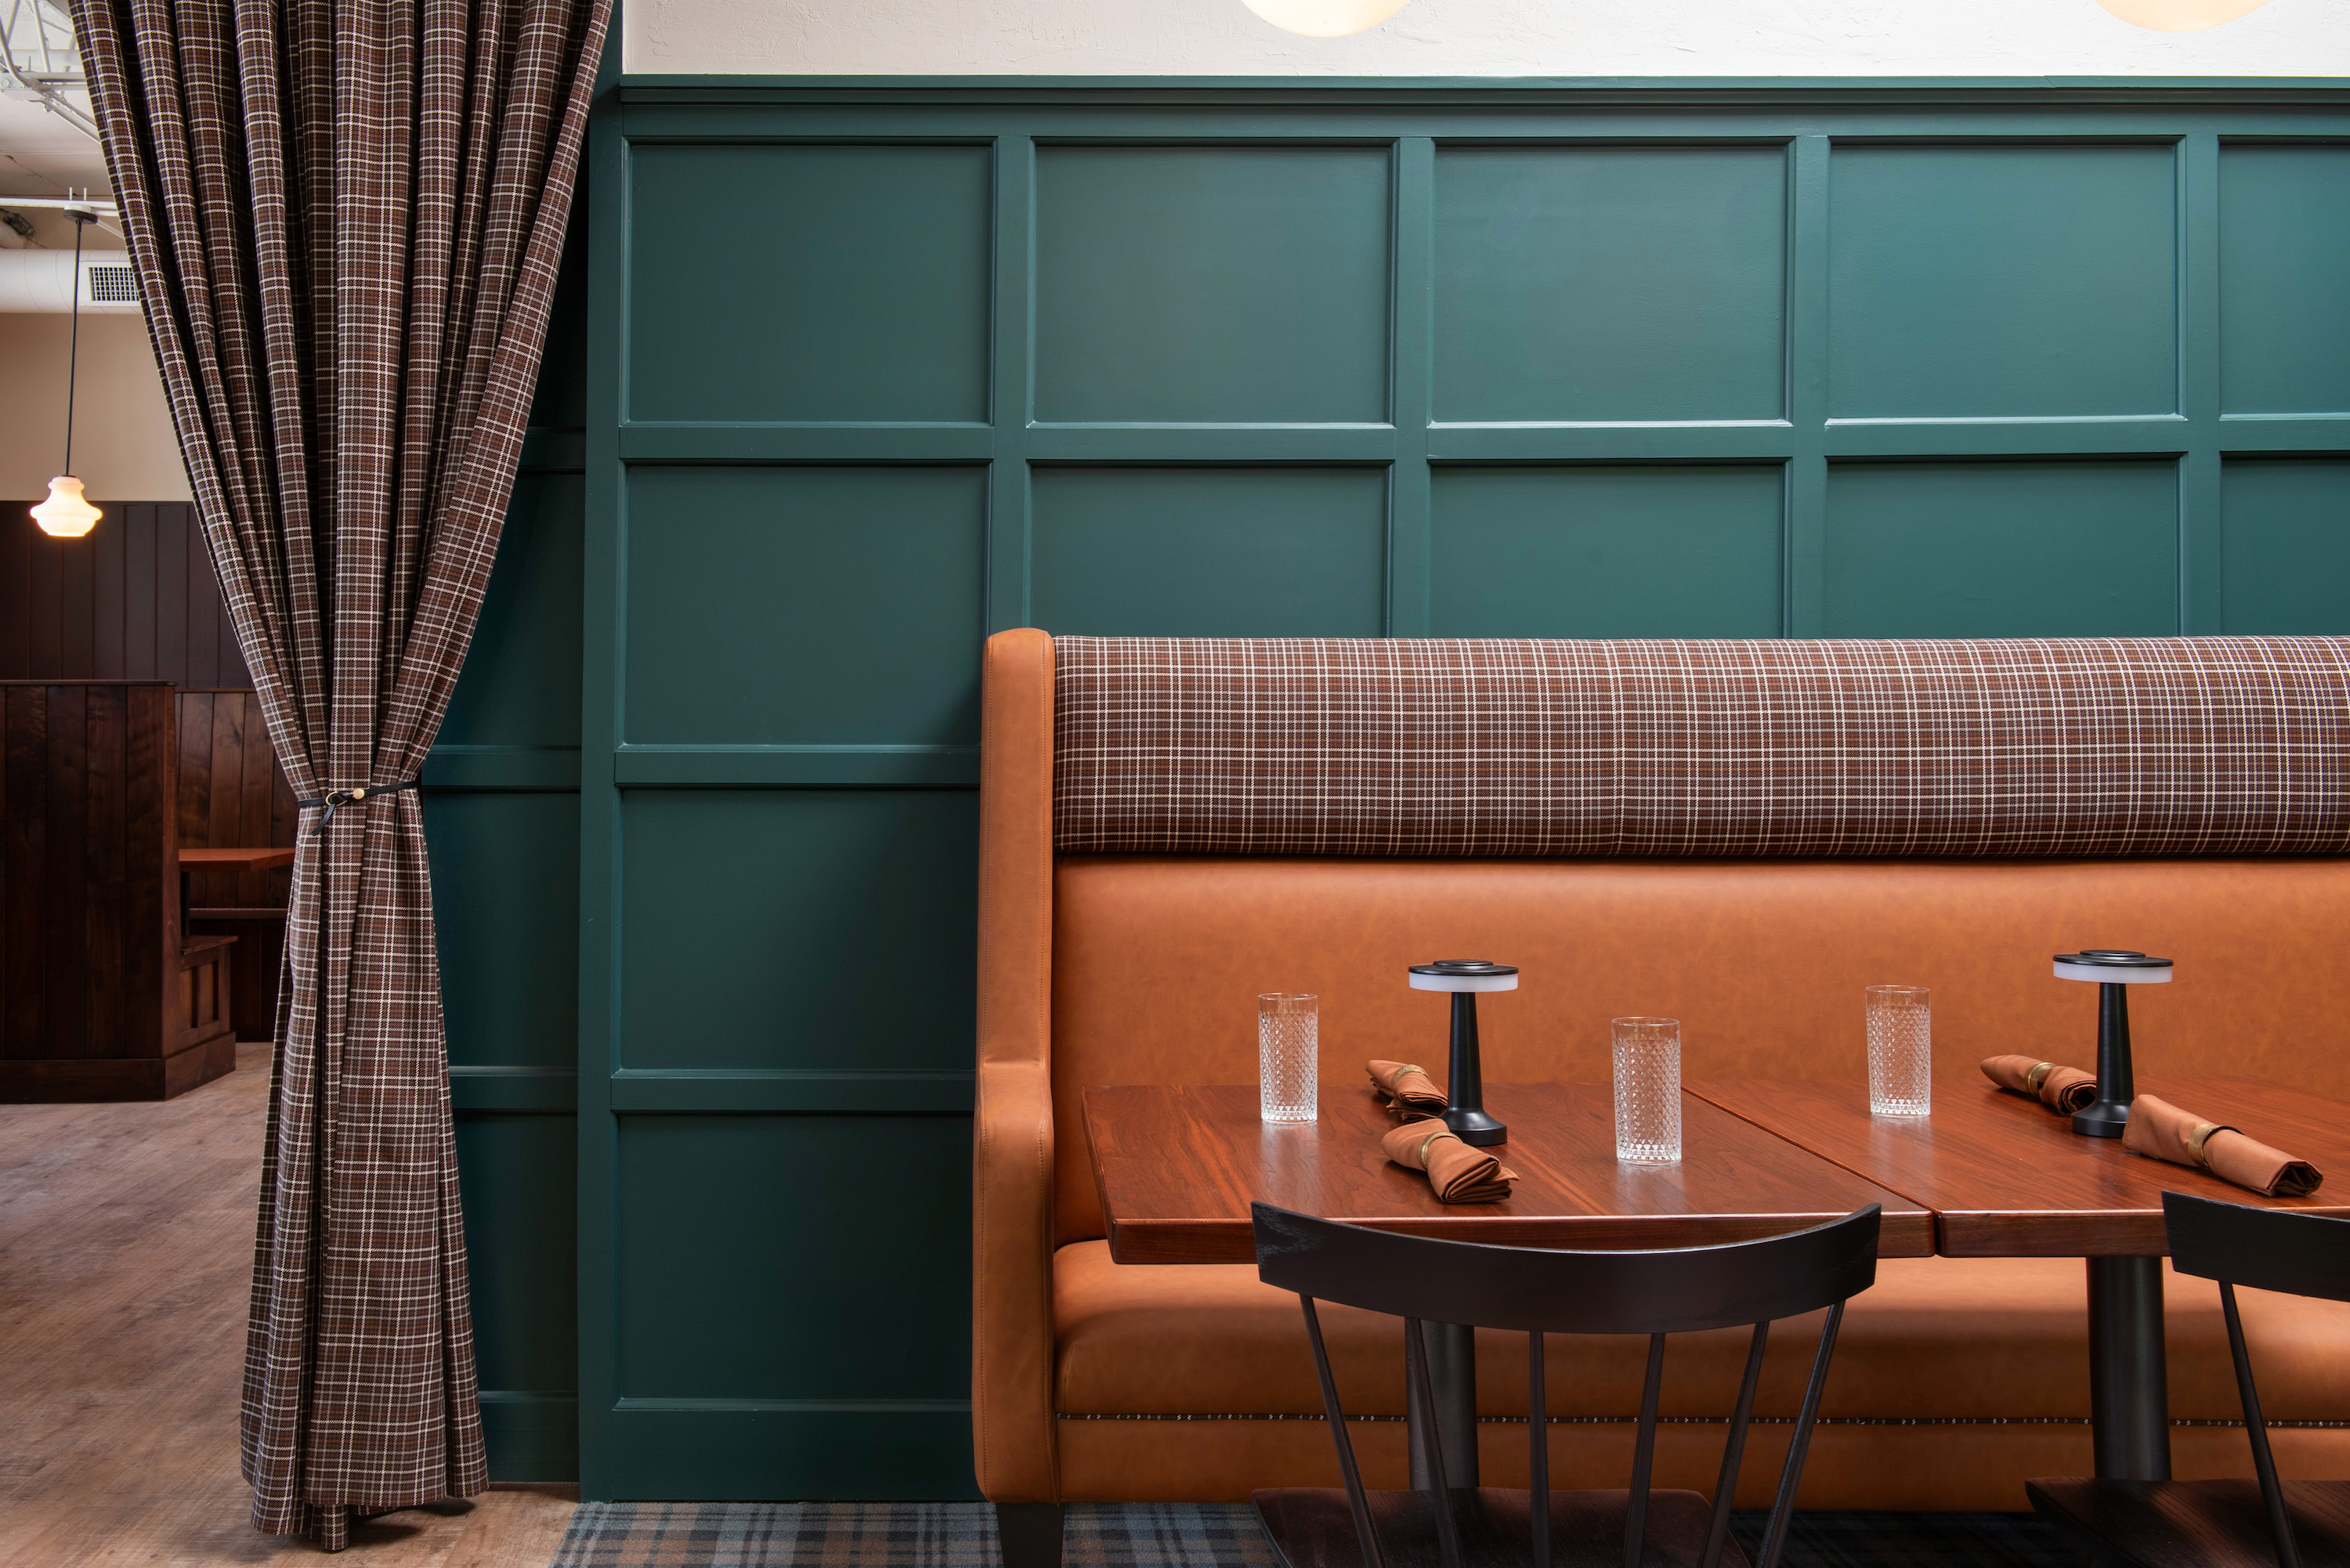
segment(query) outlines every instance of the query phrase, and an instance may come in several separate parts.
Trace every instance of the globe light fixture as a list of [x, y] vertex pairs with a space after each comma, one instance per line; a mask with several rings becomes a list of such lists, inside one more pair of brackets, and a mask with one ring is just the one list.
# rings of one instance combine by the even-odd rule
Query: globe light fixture
[[48, 481], [49, 497], [30, 508], [30, 514], [45, 533], [59, 538], [79, 538], [88, 534], [103, 514], [85, 498], [83, 481], [69, 475], [58, 475]]
[[74, 397], [78, 369], [78, 300], [84, 286], [80, 263], [83, 229], [97, 217], [90, 206], [68, 205], [63, 211], [77, 225], [73, 285], [72, 326], [69, 337], [69, 360], [64, 472], [49, 480], [47, 498], [29, 509], [31, 516], [47, 535], [62, 538], [78, 538], [87, 535], [103, 514], [85, 498], [83, 482], [72, 474], [71, 451]]
[[1335, 37], [1357, 33], [1378, 25], [1405, 7], [1409, 0], [1243, 0], [1249, 10], [1266, 22], [1289, 32], [1315, 37]]
[[2123, 20], [2144, 28], [2171, 32], [2200, 31], [2230, 22], [2258, 8], [2266, 0], [2097, 0], [2104, 9]]

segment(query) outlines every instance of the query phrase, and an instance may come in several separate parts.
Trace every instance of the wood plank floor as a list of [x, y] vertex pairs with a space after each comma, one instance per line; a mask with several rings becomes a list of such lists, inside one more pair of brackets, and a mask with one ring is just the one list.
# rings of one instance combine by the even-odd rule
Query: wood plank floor
[[[268, 1068], [266, 1045], [242, 1045], [236, 1073], [172, 1102], [91, 1106], [0, 1106], [0, 1563], [9, 1568], [91, 1564], [189, 1565], [326, 1559], [308, 1542], [259, 1535], [249, 1522], [250, 1492], [238, 1475], [238, 1402]], [[575, 1505], [571, 1488], [497, 1488], [476, 1501], [392, 1514], [359, 1529], [338, 1563], [380, 1563], [405, 1568], [548, 1568]]]

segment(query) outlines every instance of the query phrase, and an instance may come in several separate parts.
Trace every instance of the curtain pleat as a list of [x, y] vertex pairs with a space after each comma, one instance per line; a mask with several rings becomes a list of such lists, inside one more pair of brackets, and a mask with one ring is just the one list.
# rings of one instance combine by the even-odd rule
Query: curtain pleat
[[[477, 618], [521, 452], [609, 0], [78, 0], [77, 24], [133, 265], [214, 566], [280, 761], [302, 799], [416, 780], [441, 722]], [[486, 1485], [421, 805], [409, 788], [304, 812], [293, 880], [264, 1163], [242, 1416], [243, 1462], [259, 1529], [346, 1545], [353, 1517], [475, 1492]]]

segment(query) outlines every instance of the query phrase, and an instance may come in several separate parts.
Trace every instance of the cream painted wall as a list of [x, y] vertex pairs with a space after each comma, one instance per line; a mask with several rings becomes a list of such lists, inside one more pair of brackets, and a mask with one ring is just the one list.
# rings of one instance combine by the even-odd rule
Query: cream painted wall
[[[192, 500], [167, 403], [142, 317], [116, 315], [81, 318], [73, 462], [90, 498], [100, 503]], [[38, 500], [63, 457], [69, 319], [66, 315], [0, 313], [0, 498]]]
[[1286, 34], [1259, 20], [1238, 0], [624, 0], [624, 68], [630, 73], [1512, 76], [2321, 76], [2350, 73], [2350, 0], [2275, 0], [2237, 22], [2193, 35], [2148, 32], [2117, 20], [2092, 0], [1417, 0], [1386, 25], [1350, 37], [1321, 41]]

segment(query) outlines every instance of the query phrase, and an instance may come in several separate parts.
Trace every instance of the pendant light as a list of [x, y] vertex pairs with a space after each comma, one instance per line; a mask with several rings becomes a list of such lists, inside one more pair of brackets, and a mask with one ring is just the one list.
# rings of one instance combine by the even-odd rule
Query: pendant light
[[1405, 7], [1409, 0], [1243, 0], [1249, 10], [1266, 22], [1292, 33], [1318, 37], [1335, 37], [1357, 33], [1380, 24]]
[[2258, 8], [2266, 0], [2097, 0], [2104, 9], [2119, 18], [2144, 28], [2172, 32], [2199, 31], [2230, 22]]
[[76, 224], [76, 236], [72, 313], [69, 343], [68, 389], [64, 472], [50, 479], [48, 498], [30, 508], [30, 514], [47, 535], [63, 538], [78, 538], [88, 535], [103, 514], [85, 498], [83, 482], [72, 474], [71, 448], [75, 389], [78, 372], [78, 301], [83, 286], [80, 262], [84, 227], [97, 218], [94, 208], [86, 205], [68, 204], [62, 211]]

